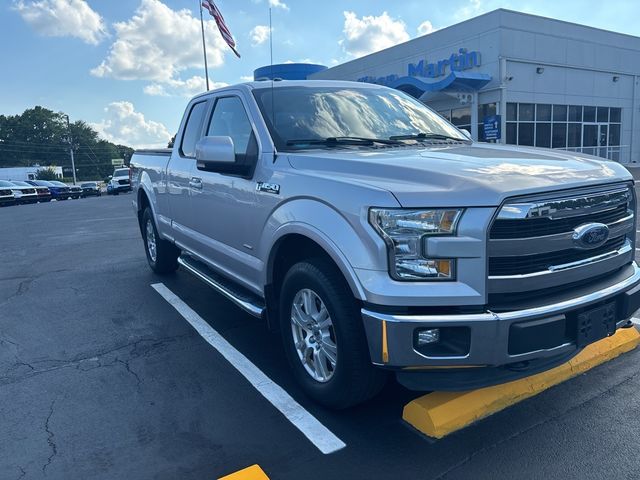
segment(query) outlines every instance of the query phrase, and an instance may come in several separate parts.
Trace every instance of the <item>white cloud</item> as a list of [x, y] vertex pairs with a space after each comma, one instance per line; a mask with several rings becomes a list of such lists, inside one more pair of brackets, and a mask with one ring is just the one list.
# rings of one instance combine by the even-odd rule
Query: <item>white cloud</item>
[[456, 19], [462, 21], [471, 18], [480, 14], [483, 8], [482, 4], [482, 0], [468, 0], [467, 5], [461, 8], [457, 11], [455, 15]]
[[269, 0], [269, 5], [272, 7], [277, 8], [281, 8], [285, 10], [289, 10], [289, 9], [288, 5], [283, 2], [279, 0]]
[[269, 26], [265, 25], [257, 25], [250, 31], [249, 35], [253, 46], [260, 45], [268, 41], [270, 33], [269, 30]]
[[241, 76], [240, 78], [241, 82], [252, 82], [254, 80], [254, 76], [252, 75], [248, 76]]
[[345, 11], [344, 14], [345, 19], [343, 31], [345, 37], [339, 42], [343, 48], [345, 52], [354, 57], [358, 57], [387, 48], [410, 39], [409, 34], [407, 33], [405, 23], [399, 20], [395, 20], [385, 12], [379, 16], [365, 16], [359, 19], [355, 12]]
[[[194, 17], [188, 9], [174, 11], [159, 0], [142, 0], [133, 17], [127, 21], [115, 23], [116, 38], [106, 58], [90, 72], [96, 77], [107, 77], [124, 80], [148, 80], [158, 83], [165, 83], [178, 79], [179, 73], [187, 68], [202, 67], [202, 49], [199, 19]], [[209, 67], [220, 67], [224, 62], [224, 55], [228, 50], [213, 20], [206, 20], [205, 26]]]
[[[289, 10], [289, 6], [280, 0], [269, 0], [268, 2], [270, 7], [276, 8], [280, 8], [287, 11]], [[252, 0], [254, 4], [259, 4], [263, 2], [263, 0]]]
[[419, 25], [417, 29], [418, 35], [426, 35], [431, 33], [435, 30], [432, 24], [429, 20], [426, 20]]
[[89, 44], [97, 45], [108, 34], [102, 17], [97, 13], [83, 0], [48, 0], [32, 1], [16, 0], [13, 7], [30, 26], [41, 35], [57, 37], [72, 36], [80, 39]]
[[[189, 98], [206, 91], [206, 79], [201, 76], [194, 76], [186, 80], [171, 79], [164, 83], [153, 83], [145, 86], [143, 90], [145, 94], [153, 96], [180, 96]], [[214, 89], [221, 88], [229, 84], [222, 82], [214, 82], [210, 80], [210, 89]]]
[[98, 123], [91, 124], [92, 127], [96, 129], [103, 138], [114, 143], [126, 145], [137, 148], [165, 147], [172, 136], [167, 129], [162, 123], [149, 120], [146, 120], [143, 114], [136, 111], [132, 103], [126, 101], [112, 102], [104, 109], [105, 113], [105, 118]]

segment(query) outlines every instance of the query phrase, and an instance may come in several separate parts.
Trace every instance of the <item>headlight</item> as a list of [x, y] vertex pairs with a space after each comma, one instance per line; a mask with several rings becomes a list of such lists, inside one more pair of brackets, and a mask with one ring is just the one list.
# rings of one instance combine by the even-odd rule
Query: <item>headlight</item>
[[455, 278], [455, 259], [425, 258], [422, 254], [422, 240], [424, 236], [445, 235], [455, 235], [457, 224], [463, 209], [439, 209], [417, 210], [384, 209], [372, 208], [369, 212], [369, 220], [374, 229], [378, 232], [388, 245], [390, 260], [390, 272], [393, 278], [400, 280], [451, 280]]

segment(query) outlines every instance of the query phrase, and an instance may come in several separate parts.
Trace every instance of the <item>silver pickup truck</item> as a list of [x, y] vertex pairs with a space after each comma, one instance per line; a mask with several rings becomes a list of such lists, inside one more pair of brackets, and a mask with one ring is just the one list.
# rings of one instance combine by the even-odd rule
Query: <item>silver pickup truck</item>
[[306, 393], [324, 405], [340, 409], [363, 401], [377, 394], [391, 371], [405, 387], [417, 390], [462, 390], [505, 382], [552, 368], [570, 359], [587, 345], [632, 325], [629, 319], [640, 306], [640, 270], [635, 262], [636, 202], [632, 177], [622, 165], [577, 153], [471, 142], [468, 135], [410, 96], [382, 86], [348, 82], [276, 81], [241, 84], [208, 92], [190, 100], [172, 150], [137, 151], [131, 160], [134, 201], [149, 264], [156, 273], [169, 273], [183, 267], [243, 309], [281, 332], [284, 349], [294, 375]]

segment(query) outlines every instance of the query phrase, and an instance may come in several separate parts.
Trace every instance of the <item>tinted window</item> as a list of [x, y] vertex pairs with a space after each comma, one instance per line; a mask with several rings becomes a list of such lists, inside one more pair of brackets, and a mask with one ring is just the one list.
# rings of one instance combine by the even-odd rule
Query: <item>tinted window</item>
[[518, 145], [534, 146], [534, 123], [518, 123]]
[[556, 121], [566, 121], [567, 119], [567, 106], [565, 105], [553, 105], [553, 120]]
[[507, 121], [513, 121], [517, 120], [517, 104], [515, 103], [507, 103]]
[[552, 148], [562, 148], [566, 147], [567, 124], [562, 123], [553, 125], [552, 141]]
[[506, 140], [507, 144], [517, 144], [517, 123], [513, 122], [509, 122], [506, 126]]
[[610, 124], [609, 135], [609, 145], [613, 145], [616, 146], [620, 145], [620, 125], [618, 124], [612, 124], [611, 126]]
[[539, 121], [550, 121], [551, 119], [551, 105], [547, 104], [538, 104], [536, 107], [536, 120]]
[[519, 117], [518, 117], [520, 121], [534, 121], [534, 104], [522, 103], [519, 106]]
[[181, 146], [181, 154], [184, 156], [194, 158], [195, 156], [195, 146], [198, 140], [200, 140], [200, 135], [202, 123], [206, 108], [206, 102], [201, 102], [194, 105], [191, 110], [188, 117], [185, 129], [183, 134]]
[[237, 97], [228, 97], [224, 98], [220, 98], [216, 103], [209, 127], [207, 132], [207, 136], [228, 136], [232, 138], [236, 154], [246, 154], [252, 133], [252, 127], [241, 100]]
[[551, 123], [544, 122], [546, 123], [537, 123], [536, 128], [536, 147], [542, 147], [549, 148], [551, 145]]
[[621, 109], [619, 108], [611, 108], [610, 111], [610, 122], [621, 122]]
[[586, 106], [584, 106], [584, 112], [583, 121], [586, 122], [595, 122], [596, 120], [596, 107]]
[[569, 106], [569, 121], [580, 122], [582, 121], [582, 106]]

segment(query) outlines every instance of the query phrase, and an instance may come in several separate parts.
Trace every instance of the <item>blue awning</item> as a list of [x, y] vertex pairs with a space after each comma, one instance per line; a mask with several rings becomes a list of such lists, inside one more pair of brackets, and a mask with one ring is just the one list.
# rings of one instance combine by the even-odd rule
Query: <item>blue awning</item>
[[456, 71], [452, 71], [448, 76], [443, 79], [434, 82], [431, 78], [409, 76], [401, 77], [388, 84], [388, 86], [401, 90], [417, 98], [421, 97], [425, 92], [451, 91], [476, 92], [492, 80], [491, 76], [483, 73]]

